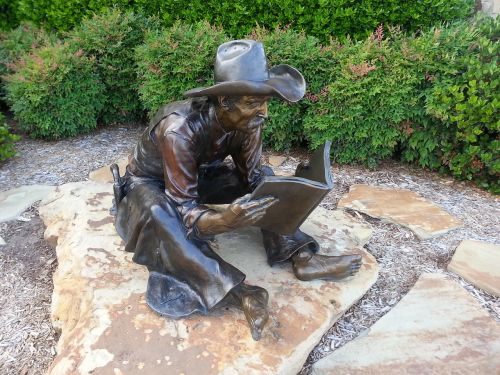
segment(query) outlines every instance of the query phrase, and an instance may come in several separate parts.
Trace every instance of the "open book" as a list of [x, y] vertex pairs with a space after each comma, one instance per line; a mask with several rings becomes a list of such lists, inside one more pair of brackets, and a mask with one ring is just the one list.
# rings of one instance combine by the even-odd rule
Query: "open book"
[[250, 199], [255, 199], [267, 196], [272, 196], [279, 199], [278, 203], [268, 209], [265, 216], [254, 225], [273, 232], [285, 235], [293, 235], [309, 215], [320, 203], [333, 186], [332, 176], [330, 169], [330, 142], [326, 142], [323, 146], [317, 149], [312, 156], [309, 163], [298, 165], [294, 177], [266, 176], [253, 192]]

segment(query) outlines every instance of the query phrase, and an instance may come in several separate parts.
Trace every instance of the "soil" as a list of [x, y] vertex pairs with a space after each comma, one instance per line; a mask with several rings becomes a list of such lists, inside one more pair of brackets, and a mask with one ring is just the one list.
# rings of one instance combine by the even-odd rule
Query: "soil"
[[[369, 222], [374, 230], [374, 235], [366, 247], [376, 258], [380, 266], [380, 275], [373, 287], [331, 328], [312, 352], [300, 374], [309, 374], [311, 363], [339, 348], [366, 330], [393, 307], [412, 287], [422, 272], [436, 272], [445, 273], [465, 287], [495, 319], [500, 322], [500, 300], [476, 288], [454, 274], [447, 273], [446, 267], [461, 239], [475, 239], [500, 244], [500, 203], [498, 199], [468, 183], [459, 182], [412, 166], [390, 161], [373, 170], [355, 166], [332, 167], [336, 186], [321, 205], [328, 209], [335, 209], [337, 201], [352, 185], [361, 183], [412, 190], [437, 204], [464, 222], [464, 227], [435, 239], [420, 241], [410, 230], [371, 218], [353, 211], [348, 212]], [[0, 245], [0, 374], [41, 374], [48, 368], [54, 356], [58, 335], [50, 323], [50, 307], [52, 288], [52, 273], [58, 265], [54, 249], [42, 239], [44, 228], [35, 204], [17, 220], [0, 223], [0, 235], [7, 245]], [[57, 185], [69, 182], [86, 180], [89, 172], [127, 156], [132, 149], [144, 127], [131, 125], [118, 125], [96, 131], [92, 134], [71, 139], [51, 142], [23, 138], [17, 145], [18, 156], [0, 165], [0, 191], [31, 184]], [[299, 150], [285, 154], [286, 160], [278, 169], [291, 174], [299, 162], [307, 158], [307, 152]], [[265, 151], [263, 159], [267, 162], [273, 153]]]

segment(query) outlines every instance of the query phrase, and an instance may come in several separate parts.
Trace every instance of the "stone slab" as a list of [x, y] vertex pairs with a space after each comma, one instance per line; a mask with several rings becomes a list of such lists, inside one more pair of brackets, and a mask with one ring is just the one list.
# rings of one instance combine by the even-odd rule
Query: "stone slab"
[[498, 374], [500, 370], [500, 325], [496, 323], [471, 295], [457, 283], [440, 274], [423, 274], [412, 289], [395, 307], [372, 326], [368, 334], [349, 343], [316, 363], [313, 367], [313, 375], [351, 375], [380, 374], [389, 375], [418, 374], [434, 375], [449, 374], [465, 375], [474, 374]]
[[272, 155], [270, 156], [269, 157], [269, 164], [272, 166], [277, 167], [281, 165], [286, 159], [286, 157], [278, 155]]
[[364, 213], [372, 217], [379, 218], [388, 222], [401, 225], [410, 229], [421, 239], [426, 239], [438, 236], [443, 234], [462, 225], [460, 221], [433, 203], [427, 200], [416, 193], [409, 190], [401, 189], [394, 189], [375, 186], [363, 185], [352, 185], [348, 193], [342, 197], [338, 204], [338, 208], [350, 208]]
[[0, 223], [18, 218], [22, 213], [34, 203], [46, 197], [54, 188], [53, 186], [43, 185], [28, 185], [9, 190], [0, 192]]
[[[113, 177], [111, 173], [110, 168], [110, 164], [93, 171], [89, 173], [89, 180], [97, 182], [103, 182], [108, 183], [113, 182]], [[119, 167], [120, 174], [122, 177], [125, 173], [128, 163], [128, 157], [119, 160], [115, 162]]]
[[448, 270], [457, 274], [479, 288], [495, 296], [500, 296], [500, 245], [493, 244], [480, 241], [463, 240], [457, 248], [448, 266]]
[[[111, 185], [89, 182], [81, 182], [60, 186], [39, 210], [47, 228], [45, 234], [47, 240], [57, 244], [58, 268], [54, 275], [54, 290], [52, 306], [52, 320], [62, 331], [57, 348], [58, 354], [48, 374], [187, 374], [293, 374], [300, 370], [308, 355], [324, 334], [341, 315], [367, 291], [377, 278], [378, 266], [374, 258], [359, 245], [368, 240], [370, 229], [341, 212], [332, 213], [323, 209], [316, 210], [302, 228], [318, 239], [325, 253], [339, 254], [338, 248], [346, 246], [341, 252], [362, 254], [364, 263], [358, 275], [341, 282], [302, 282], [294, 279], [289, 263], [270, 268], [267, 264], [261, 242], [260, 231], [252, 228], [219, 236], [214, 245], [216, 251], [225, 259], [247, 273], [247, 282], [265, 287], [270, 293], [271, 318], [261, 340], [257, 342], [253, 341], [242, 312], [232, 308], [216, 310], [209, 316], [196, 315], [186, 319], [172, 320], [160, 317], [149, 309], [144, 300], [148, 270], [131, 262], [131, 254], [123, 252], [123, 242], [115, 233], [112, 217], [108, 214], [112, 198]], [[357, 235], [349, 236], [349, 230], [357, 231]]]

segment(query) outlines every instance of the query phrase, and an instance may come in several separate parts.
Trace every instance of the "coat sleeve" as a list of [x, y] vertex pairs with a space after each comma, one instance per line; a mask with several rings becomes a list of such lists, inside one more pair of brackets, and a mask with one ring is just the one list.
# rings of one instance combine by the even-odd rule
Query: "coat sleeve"
[[[197, 190], [198, 180], [198, 172], [197, 153], [196, 146], [190, 134], [186, 132], [184, 126], [180, 126], [186, 119], [176, 116], [171, 116], [162, 121], [168, 122], [162, 126], [156, 134], [157, 138], [156, 141], [162, 155], [165, 184], [165, 194], [174, 202], [190, 237], [195, 229], [196, 221], [206, 212], [211, 210], [209, 208], [198, 203], [198, 194]], [[177, 122], [172, 125], [172, 121]]]

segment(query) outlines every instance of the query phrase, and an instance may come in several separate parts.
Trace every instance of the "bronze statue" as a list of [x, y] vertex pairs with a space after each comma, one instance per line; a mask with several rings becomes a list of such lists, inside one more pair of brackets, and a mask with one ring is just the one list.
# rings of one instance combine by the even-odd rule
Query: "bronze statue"
[[[305, 94], [305, 80], [299, 71], [289, 65], [279, 65], [269, 69], [262, 44], [251, 40], [239, 40], [222, 44], [217, 50], [215, 66], [215, 86], [190, 90], [184, 94], [190, 99], [165, 105], [158, 111], [136, 146], [123, 179], [119, 175], [115, 167], [116, 230], [125, 241], [125, 250], [134, 253], [133, 260], [147, 267], [150, 273], [146, 297], [148, 305], [159, 314], [174, 318], [184, 317], [196, 312], [207, 313], [222, 302], [231, 303], [242, 309], [250, 326], [253, 338], [258, 341], [268, 318], [268, 292], [261, 287], [248, 285], [242, 272], [226, 262], [211, 249], [210, 242], [214, 235], [257, 224], [279, 200], [269, 195], [252, 200], [250, 194], [266, 176], [273, 175], [271, 168], [261, 166], [262, 126], [267, 116], [267, 102], [272, 96], [291, 102], [297, 102]], [[270, 265], [291, 260], [294, 275], [302, 280], [338, 280], [354, 274], [362, 264], [359, 255], [332, 257], [316, 254], [319, 245], [313, 238], [297, 229], [293, 233], [284, 234], [262, 229], [263, 240]], [[214, 211], [204, 204], [230, 203], [223, 212]], [[287, 221], [287, 215], [280, 215], [277, 220]], [[227, 156], [232, 156], [232, 164], [225, 161]]]

